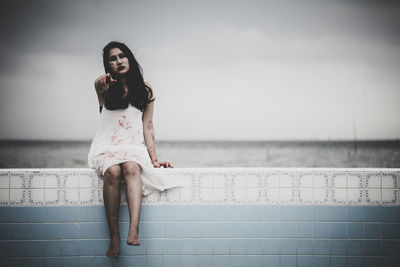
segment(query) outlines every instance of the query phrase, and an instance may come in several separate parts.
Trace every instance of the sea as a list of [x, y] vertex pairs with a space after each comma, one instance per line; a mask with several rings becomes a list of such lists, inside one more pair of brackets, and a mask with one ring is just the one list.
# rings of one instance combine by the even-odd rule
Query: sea
[[[199, 167], [310, 167], [333, 168], [400, 168], [400, 140], [354, 141], [299, 141], [294, 141], [156, 141], [156, 151], [159, 161], [170, 161], [173, 166], [178, 168]], [[0, 140], [0, 168], [88, 168], [87, 156], [92, 141], [47, 141], [25, 140]]]

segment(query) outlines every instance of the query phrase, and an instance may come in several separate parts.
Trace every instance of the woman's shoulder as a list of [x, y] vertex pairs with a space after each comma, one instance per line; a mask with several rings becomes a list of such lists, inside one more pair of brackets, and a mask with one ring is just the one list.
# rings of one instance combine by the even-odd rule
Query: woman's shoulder
[[155, 98], [154, 94], [154, 90], [151, 85], [148, 81], [144, 81], [145, 86], [147, 91], [151, 93], [150, 94], [149, 96], [151, 101], [153, 101]]

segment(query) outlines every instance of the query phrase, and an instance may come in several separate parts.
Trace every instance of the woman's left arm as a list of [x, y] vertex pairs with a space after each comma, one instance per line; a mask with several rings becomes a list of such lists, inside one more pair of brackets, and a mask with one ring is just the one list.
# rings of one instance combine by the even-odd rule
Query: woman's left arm
[[[153, 124], [153, 115], [154, 101], [153, 101], [149, 103], [148, 103], [145, 108], [142, 116], [143, 126], [143, 131], [145, 143], [150, 157], [152, 162], [153, 166], [158, 168], [162, 166], [166, 168], [170, 167], [172, 168], [173, 167], [171, 163], [167, 162], [159, 162], [156, 155], [155, 142], [155, 136]], [[147, 83], [145, 84], [150, 87], [153, 90], [151, 86]]]

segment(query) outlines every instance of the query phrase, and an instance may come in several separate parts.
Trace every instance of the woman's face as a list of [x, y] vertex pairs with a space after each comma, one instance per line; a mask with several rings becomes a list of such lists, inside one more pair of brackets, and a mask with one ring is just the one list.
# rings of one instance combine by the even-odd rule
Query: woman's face
[[118, 48], [111, 48], [109, 52], [109, 65], [111, 69], [112, 72], [118, 75], [122, 75], [127, 73], [128, 72], [130, 67], [129, 65], [129, 61], [126, 55]]

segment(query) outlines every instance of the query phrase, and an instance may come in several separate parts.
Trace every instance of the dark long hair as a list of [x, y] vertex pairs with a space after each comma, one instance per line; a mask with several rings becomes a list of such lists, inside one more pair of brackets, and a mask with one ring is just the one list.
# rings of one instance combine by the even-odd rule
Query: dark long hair
[[[152, 89], [144, 83], [141, 66], [139, 64], [131, 51], [124, 43], [112, 41], [103, 48], [103, 63], [106, 73], [110, 73], [117, 82], [111, 85], [107, 91], [105, 97], [105, 107], [110, 110], [121, 109], [125, 109], [131, 104], [143, 112], [147, 104], [155, 100], [156, 99], [152, 99], [153, 95]], [[124, 92], [122, 85], [119, 79], [111, 70], [109, 63], [109, 51], [113, 48], [119, 48], [126, 56], [129, 62], [129, 69], [126, 74], [128, 86], [128, 95], [122, 99]]]

